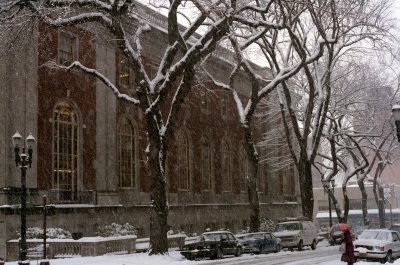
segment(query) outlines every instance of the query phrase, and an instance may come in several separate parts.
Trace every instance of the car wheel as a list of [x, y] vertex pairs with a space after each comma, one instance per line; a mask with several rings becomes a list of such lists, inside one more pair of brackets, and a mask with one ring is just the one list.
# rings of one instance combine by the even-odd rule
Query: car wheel
[[280, 252], [281, 248], [280, 244], [277, 244], [276, 247], [275, 253], [276, 251], [276, 253]]
[[259, 254], [264, 254], [266, 252], [265, 247], [266, 246], [260, 246], [259, 249]]
[[221, 249], [222, 248], [217, 248], [216, 257], [216, 259], [222, 259], [223, 257], [223, 253]]
[[387, 262], [392, 263], [393, 261], [392, 252], [389, 250], [386, 256], [381, 262], [381, 263], [385, 263]]
[[316, 249], [316, 242], [314, 239], [311, 245], [311, 249], [314, 250]]
[[237, 257], [241, 256], [242, 252], [241, 247], [237, 247], [235, 256]]
[[303, 249], [303, 242], [301, 239], [298, 244], [298, 251], [302, 251]]

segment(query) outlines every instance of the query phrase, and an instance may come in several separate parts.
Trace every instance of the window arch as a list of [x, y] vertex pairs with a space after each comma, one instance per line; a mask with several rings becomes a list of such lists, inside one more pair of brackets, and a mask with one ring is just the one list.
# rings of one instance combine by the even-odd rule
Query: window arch
[[239, 161], [240, 187], [240, 191], [244, 192], [245, 191], [247, 190], [247, 186], [248, 170], [248, 159], [247, 154], [243, 146], [243, 144], [240, 145], [239, 157]]
[[221, 173], [222, 179], [223, 191], [231, 191], [232, 184], [231, 177], [231, 156], [229, 146], [226, 141], [222, 141], [221, 144]]
[[136, 177], [137, 173], [136, 168], [137, 164], [136, 153], [136, 133], [134, 128], [131, 122], [126, 118], [122, 118], [119, 123], [117, 130], [117, 149], [117, 161], [118, 169], [117, 173], [119, 181], [119, 187], [124, 188], [136, 188]]
[[187, 136], [183, 133], [182, 132], [178, 134], [178, 135], [176, 143], [177, 149], [177, 161], [178, 189], [181, 190], [189, 190], [190, 188], [190, 174], [189, 165], [190, 149], [189, 142]]
[[53, 188], [59, 190], [62, 195], [62, 200], [71, 200], [76, 199], [76, 191], [78, 190], [78, 186], [80, 162], [81, 159], [79, 150], [80, 142], [80, 123], [79, 116], [75, 107], [70, 102], [63, 100], [58, 103], [53, 111]]
[[202, 189], [205, 190], [212, 190], [212, 180], [211, 176], [212, 169], [211, 152], [210, 143], [207, 138], [203, 138], [202, 140], [201, 151], [201, 165], [202, 185]]

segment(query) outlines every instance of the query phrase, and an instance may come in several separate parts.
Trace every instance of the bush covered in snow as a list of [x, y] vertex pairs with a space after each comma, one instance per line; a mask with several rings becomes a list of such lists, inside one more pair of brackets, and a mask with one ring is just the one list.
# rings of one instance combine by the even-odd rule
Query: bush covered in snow
[[[68, 231], [61, 228], [47, 228], [46, 231], [46, 238], [53, 239], [71, 239], [72, 237], [71, 233]], [[38, 227], [31, 227], [27, 229], [26, 234], [26, 238], [29, 239], [43, 239], [43, 229]], [[20, 232], [18, 230], [17, 234], [19, 238], [20, 236]]]
[[106, 237], [115, 237], [129, 235], [136, 235], [137, 233], [136, 229], [131, 225], [127, 223], [123, 225], [112, 223], [111, 225], [107, 225], [102, 227], [99, 227], [96, 233], [97, 236]]
[[261, 218], [260, 221], [260, 231], [267, 232], [274, 232], [275, 228], [275, 224], [276, 225], [274, 221], [270, 219], [265, 218]]

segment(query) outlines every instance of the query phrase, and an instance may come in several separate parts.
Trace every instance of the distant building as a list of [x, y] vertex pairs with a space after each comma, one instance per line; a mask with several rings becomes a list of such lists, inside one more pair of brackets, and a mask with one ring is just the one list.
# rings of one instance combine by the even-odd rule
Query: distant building
[[[390, 227], [391, 223], [400, 223], [400, 185], [394, 184], [384, 185], [385, 197], [385, 218], [386, 226]], [[349, 200], [349, 212], [348, 223], [354, 227], [364, 227], [363, 222], [363, 218], [361, 209], [362, 202], [360, 189], [356, 183], [350, 183], [347, 187], [347, 192]], [[314, 210], [315, 215], [314, 222], [321, 227], [329, 227], [329, 206], [328, 195], [321, 186], [317, 188], [314, 188], [314, 201], [315, 199]], [[372, 183], [366, 183], [365, 187], [368, 197], [367, 202], [368, 210], [368, 214], [370, 221], [369, 227], [379, 227], [378, 209], [373, 192], [373, 187]], [[344, 199], [341, 186], [336, 186], [334, 189], [334, 194], [343, 212], [344, 207]], [[332, 203], [331, 208], [331, 213], [333, 224], [338, 222], [335, 210]]]
[[[77, 71], [64, 72], [44, 65], [51, 59], [63, 65], [78, 59], [88, 66], [99, 69], [108, 75], [126, 93], [134, 93], [131, 89], [132, 73], [121, 53], [111, 45], [93, 39], [93, 33], [82, 28], [54, 29], [39, 23], [32, 26], [12, 52], [1, 53], [0, 76], [0, 160], [0, 257], [5, 257], [6, 241], [17, 237], [20, 223], [18, 208], [20, 201], [20, 169], [15, 166], [11, 137], [17, 129], [25, 139], [30, 131], [37, 139], [33, 157], [33, 166], [27, 171], [28, 207], [27, 227], [42, 226], [41, 205], [43, 195], [47, 195], [49, 202], [55, 206], [54, 214], [48, 218], [48, 227], [59, 227], [87, 236], [94, 235], [97, 227], [114, 223], [130, 223], [138, 229], [139, 237], [148, 235], [149, 226], [150, 182], [145, 164], [146, 133], [142, 120], [144, 115], [136, 108], [116, 99], [112, 93], [93, 77]], [[187, 98], [167, 163], [168, 200], [170, 205], [169, 224], [172, 230], [198, 234], [207, 228], [214, 229], [224, 228], [236, 231], [247, 228], [249, 220], [248, 196], [245, 186], [247, 166], [242, 141], [242, 133], [232, 98], [224, 91], [207, 92], [203, 89], [194, 89]], [[288, 216], [301, 216], [300, 193], [294, 166], [286, 167], [285, 171], [272, 171], [269, 166], [261, 164], [257, 188], [260, 198], [261, 217], [275, 219]], [[165, 34], [157, 26], [142, 36], [149, 70], [158, 62], [165, 46]], [[227, 77], [228, 61], [214, 57], [211, 65], [221, 77]], [[165, 20], [160, 15], [138, 5], [138, 12], [146, 13], [152, 24]], [[241, 93], [244, 97], [248, 95], [248, 80], [243, 76]], [[255, 122], [259, 138], [269, 126]], [[204, 84], [213, 89], [213, 85], [209, 82]]]

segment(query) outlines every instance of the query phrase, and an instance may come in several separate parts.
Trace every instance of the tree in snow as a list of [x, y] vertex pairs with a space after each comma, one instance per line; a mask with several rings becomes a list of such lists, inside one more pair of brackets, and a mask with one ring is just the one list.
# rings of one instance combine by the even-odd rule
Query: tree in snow
[[[363, 218], [365, 226], [369, 224], [367, 201], [367, 194], [364, 183], [368, 178], [371, 171], [375, 169], [376, 173], [381, 172], [382, 156], [386, 156], [389, 160], [395, 156], [394, 136], [390, 119], [390, 101], [392, 97], [392, 91], [386, 79], [381, 76], [381, 72], [368, 65], [370, 63], [350, 60], [351, 57], [345, 56], [347, 62], [341, 62], [346, 66], [335, 70], [333, 74], [334, 78], [332, 97], [327, 117], [327, 125], [324, 134], [326, 144], [322, 141], [322, 147], [327, 145], [326, 152], [321, 148], [318, 154], [329, 163], [320, 163], [319, 168], [324, 181], [329, 181], [336, 175], [342, 174], [342, 187], [345, 205], [342, 212], [333, 193], [329, 189], [329, 195], [334, 203], [339, 222], [346, 222], [349, 209], [349, 201], [346, 188], [348, 181], [352, 178], [356, 178], [361, 194]], [[374, 180], [374, 191], [376, 185]]]
[[[68, 71], [78, 70], [95, 77], [114, 93], [116, 97], [139, 108], [144, 114], [144, 122], [147, 130], [148, 144], [146, 151], [147, 157], [147, 166], [151, 183], [150, 243], [151, 247], [150, 254], [161, 254], [168, 252], [167, 230], [168, 205], [166, 195], [166, 187], [165, 162], [173, 135], [176, 130], [176, 121], [180, 114], [182, 105], [196, 80], [195, 74], [198, 66], [216, 47], [221, 39], [237, 28], [243, 25], [268, 29], [282, 27], [275, 21], [249, 19], [249, 14], [267, 12], [271, 3], [264, 2], [264, 8], [257, 5], [258, 1], [219, 1], [205, 0], [181, 1], [183, 0], [164, 1], [164, 7], [167, 11], [167, 23], [165, 31], [167, 40], [166, 47], [161, 59], [153, 70], [146, 66], [146, 59], [143, 53], [142, 37], [152, 30], [151, 23], [137, 11], [135, 0], [9, 0], [0, 4], [0, 19], [7, 22], [12, 27], [19, 26], [11, 21], [20, 21], [27, 17], [39, 20], [49, 26], [55, 28], [78, 26], [93, 33], [96, 39], [100, 41], [105, 37], [111, 36], [105, 39], [124, 53], [128, 66], [132, 69], [134, 78], [133, 94], [122, 93], [118, 86], [102, 71], [77, 60], [67, 65], [47, 64], [49, 66]], [[181, 8], [191, 5], [192, 15], [186, 16], [188, 24], [185, 28], [179, 25], [178, 18], [181, 14]]]
[[[308, 31], [309, 37], [306, 44], [322, 39], [331, 41], [326, 45], [326, 50], [322, 58], [312, 64], [304, 65], [302, 71], [288, 81], [282, 82], [281, 103], [282, 117], [291, 117], [285, 125], [287, 129], [287, 139], [291, 153], [299, 173], [303, 212], [304, 216], [311, 219], [313, 216], [312, 167], [316, 160], [322, 137], [327, 127], [327, 117], [329, 112], [334, 80], [333, 73], [335, 68], [340, 68], [341, 58], [352, 47], [358, 50], [359, 54], [372, 43], [372, 47], [388, 34], [389, 23], [384, 19], [388, 6], [387, 1], [373, 1], [369, 2], [353, 0], [355, 1], [324, 1], [315, 4], [321, 8], [310, 9], [311, 19], [315, 22], [317, 31]], [[295, 101], [291, 100], [293, 93], [302, 99]], [[307, 45], [301, 45], [305, 50], [305, 54], [309, 53]], [[294, 137], [290, 137], [289, 123]], [[360, 49], [358, 45], [365, 46]]]
[[[322, 56], [324, 47], [330, 40], [318, 39], [313, 48], [306, 51], [301, 43], [306, 42], [307, 35], [304, 30], [317, 26], [312, 22], [306, 26], [301, 20], [307, 20], [311, 14], [306, 3], [279, 1], [272, 1], [267, 4], [259, 2], [256, 10], [263, 9], [263, 13], [255, 12], [249, 14], [250, 19], [241, 27], [236, 29], [228, 38], [230, 49], [234, 51], [236, 57], [229, 78], [229, 82], [222, 82], [213, 76], [213, 74], [204, 69], [217, 86], [231, 92], [236, 104], [240, 125], [243, 130], [244, 138], [244, 148], [247, 155], [248, 167], [246, 179], [250, 209], [250, 231], [258, 231], [260, 225], [259, 204], [257, 188], [257, 183], [259, 156], [254, 139], [252, 122], [260, 102], [276, 89], [279, 84], [291, 77], [301, 70], [304, 65], [310, 64]], [[246, 59], [248, 50], [255, 46], [268, 63], [268, 67], [261, 69], [255, 66]], [[241, 97], [238, 92], [240, 87], [238, 82], [243, 75], [248, 77], [250, 90], [248, 97]], [[267, 28], [262, 25], [273, 23], [277, 26]]]

